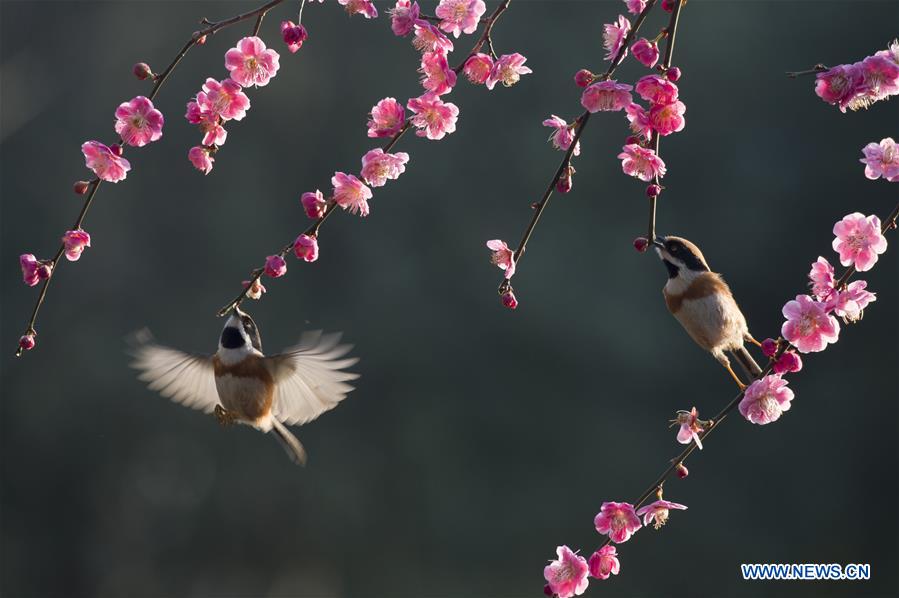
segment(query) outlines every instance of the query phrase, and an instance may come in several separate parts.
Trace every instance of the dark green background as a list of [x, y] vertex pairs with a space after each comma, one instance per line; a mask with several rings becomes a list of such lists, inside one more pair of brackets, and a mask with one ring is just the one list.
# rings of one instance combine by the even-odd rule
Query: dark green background
[[[184, 104], [207, 76], [224, 77], [223, 53], [252, 28], [249, 22], [224, 31], [188, 56], [157, 100], [167, 119], [163, 140], [127, 154], [134, 168], [124, 183], [103, 186], [85, 225], [94, 242], [79, 263], [60, 266], [40, 319], [38, 348], [19, 361], [11, 356], [37, 292], [22, 285], [16, 257], [26, 250], [47, 257], [80, 208], [70, 183], [87, 175], [78, 146], [87, 139], [113, 140], [113, 108], [150, 88], [129, 73], [139, 59], [161, 69], [204, 17], [220, 19], [255, 7], [256, 2], [3, 2], [0, 27], [2, 210], [2, 401], [0, 405], [0, 591], [8, 596], [540, 596], [544, 564], [564, 542], [588, 555], [601, 540], [591, 522], [603, 500], [633, 500], [679, 450], [666, 419], [695, 404], [705, 416], [719, 410], [736, 392], [725, 372], [690, 341], [663, 306], [665, 272], [654, 256], [635, 253], [630, 241], [646, 231], [643, 185], [623, 175], [616, 157], [627, 131], [623, 114], [597, 114], [585, 135], [573, 193], [553, 199], [514, 280], [521, 304], [515, 313], [501, 308], [495, 292], [501, 273], [488, 263], [487, 238], [517, 240], [561, 155], [549, 146], [541, 123], [551, 112], [570, 119], [581, 111], [571, 76], [580, 67], [602, 70], [601, 25], [625, 11], [621, 2], [514, 1], [494, 32], [498, 52], [521, 51], [535, 72], [514, 88], [489, 91], [462, 82], [448, 98], [462, 108], [457, 132], [438, 143], [406, 136], [396, 148], [412, 155], [406, 175], [376, 191], [368, 220], [338, 214], [322, 229], [321, 258], [314, 266], [290, 260], [287, 278], [269, 282], [266, 299], [250, 306], [270, 352], [291, 344], [306, 327], [343, 330], [361, 358], [359, 387], [340, 408], [297, 432], [311, 454], [308, 469], [295, 469], [272, 440], [246, 428], [221, 430], [215, 420], [173, 405], [144, 388], [127, 367], [123, 337], [146, 324], [162, 341], [187, 350], [213, 351], [222, 322], [213, 316], [252, 267], [307, 226], [298, 195], [327, 185], [334, 170], [358, 171], [360, 156], [375, 144], [365, 136], [365, 114], [379, 98], [417, 96], [417, 53], [390, 32], [388, 19], [347, 18], [333, 0], [304, 11], [310, 39], [296, 56], [282, 48], [276, 25], [296, 10], [292, 2], [270, 13], [261, 36], [281, 53], [281, 70], [268, 87], [248, 92], [253, 105], [245, 121], [232, 124], [213, 173], [204, 178], [185, 159], [200, 134], [183, 119]], [[832, 223], [851, 211], [884, 215], [895, 205], [897, 185], [865, 180], [859, 152], [866, 143], [897, 134], [897, 99], [845, 116], [814, 96], [812, 79], [788, 80], [783, 71], [861, 60], [897, 36], [896, 2], [690, 2], [684, 9], [675, 56], [688, 126], [661, 145], [669, 171], [659, 209], [659, 232], [681, 234], [700, 244], [714, 269], [725, 273], [758, 339], [778, 334], [783, 303], [803, 291], [810, 262], [830, 250]], [[859, 326], [845, 327], [838, 344], [805, 360], [792, 408], [777, 424], [758, 428], [735, 416], [689, 461], [689, 480], [670, 482], [665, 497], [689, 505], [660, 532], [645, 529], [621, 547], [621, 575], [591, 584], [590, 596], [894, 595], [897, 585], [897, 244], [892, 234], [890, 250], [865, 277], [878, 297]], [[871, 563], [869, 582], [743, 582], [738, 569], [741, 562]], [[618, 78], [631, 82], [646, 72], [629, 58]], [[668, 17], [655, 13], [644, 30], [653, 35]], [[474, 41], [459, 39], [454, 64]]]

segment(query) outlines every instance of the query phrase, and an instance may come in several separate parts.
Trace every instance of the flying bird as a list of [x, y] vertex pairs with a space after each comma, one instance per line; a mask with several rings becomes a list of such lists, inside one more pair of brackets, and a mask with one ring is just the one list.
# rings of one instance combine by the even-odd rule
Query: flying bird
[[708, 352], [726, 368], [742, 391], [746, 386], [733, 370], [725, 352], [729, 352], [754, 379], [762, 371], [744, 346], [744, 341], [760, 345], [749, 332], [745, 317], [736, 302], [729, 287], [720, 275], [711, 271], [702, 253], [695, 244], [686, 239], [674, 236], [658, 238], [652, 242], [659, 257], [668, 271], [668, 280], [662, 291], [667, 307], [697, 344]]
[[237, 423], [249, 425], [264, 433], [273, 432], [293, 462], [304, 465], [307, 458], [304, 447], [286, 426], [306, 424], [336, 406], [354, 387], [347, 383], [359, 376], [344, 370], [359, 361], [345, 356], [353, 346], [340, 344], [340, 333], [324, 334], [320, 331], [303, 333], [299, 344], [276, 355], [264, 356], [258, 327], [249, 315], [235, 308], [230, 315], [221, 334], [217, 351], [212, 355], [190, 354], [157, 344], [146, 329], [133, 336], [131, 366], [140, 371], [139, 379], [148, 383], [149, 388], [184, 406], [214, 414], [222, 425]]

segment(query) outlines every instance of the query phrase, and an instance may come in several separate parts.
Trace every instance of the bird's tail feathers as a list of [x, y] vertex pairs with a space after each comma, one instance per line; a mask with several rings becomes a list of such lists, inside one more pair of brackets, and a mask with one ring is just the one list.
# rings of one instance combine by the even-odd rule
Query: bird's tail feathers
[[752, 380], [758, 377], [758, 375], [762, 373], [762, 370], [745, 347], [740, 347], [731, 352], [744, 371], [750, 378]]
[[290, 430], [275, 418], [272, 418], [273, 430], [276, 438], [285, 450], [292, 462], [305, 467], [307, 459], [307, 454], [302, 444]]

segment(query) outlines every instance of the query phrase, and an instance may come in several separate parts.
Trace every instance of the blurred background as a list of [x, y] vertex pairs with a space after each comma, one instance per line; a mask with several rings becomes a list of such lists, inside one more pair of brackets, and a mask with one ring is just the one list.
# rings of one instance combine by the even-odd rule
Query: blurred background
[[[521, 306], [514, 313], [501, 307], [495, 290], [501, 279], [483, 243], [497, 237], [516, 243], [559, 160], [540, 122], [552, 113], [570, 119], [582, 111], [572, 74], [581, 67], [602, 71], [601, 25], [626, 12], [622, 2], [515, 1], [493, 32], [498, 53], [523, 52], [534, 72], [510, 90], [459, 85], [447, 99], [462, 108], [457, 131], [438, 143], [407, 135], [396, 148], [412, 155], [405, 175], [375, 192], [367, 220], [339, 213], [322, 228], [320, 260], [311, 265], [291, 259], [287, 277], [269, 281], [264, 301], [248, 304], [270, 353], [295, 342], [303, 329], [342, 330], [360, 358], [358, 388], [339, 408], [296, 432], [311, 454], [307, 469], [293, 467], [275, 442], [247, 428], [221, 429], [216, 420], [170, 403], [137, 382], [124, 352], [126, 334], [148, 325], [161, 342], [190, 351], [214, 352], [222, 321], [213, 317], [253, 267], [308, 226], [297, 199], [304, 190], [327, 189], [334, 170], [357, 172], [361, 155], [376, 144], [366, 137], [366, 113], [380, 98], [418, 96], [417, 52], [390, 32], [384, 1], [379, 19], [348, 18], [334, 1], [305, 7], [309, 41], [293, 56], [279, 39], [278, 22], [296, 16], [292, 1], [270, 12], [260, 35], [281, 54], [281, 69], [268, 87], [249, 91], [252, 107], [244, 121], [232, 124], [212, 174], [203, 178], [185, 158], [201, 136], [181, 115], [206, 77], [224, 78], [223, 53], [252, 29], [252, 21], [225, 30], [188, 55], [157, 99], [167, 121], [161, 141], [128, 153], [133, 169], [124, 183], [103, 185], [85, 224], [94, 241], [79, 262], [59, 268], [39, 320], [38, 348], [19, 360], [11, 356], [38, 293], [22, 285], [17, 254], [49, 256], [81, 207], [71, 182], [89, 176], [78, 147], [86, 139], [112, 140], [114, 107], [151, 88], [129, 72], [137, 60], [162, 70], [204, 16], [215, 21], [256, 7], [257, 2], [1, 2], [0, 7], [0, 169], [2, 256], [0, 455], [0, 589], [5, 596], [541, 596], [543, 567], [562, 543], [588, 554], [602, 541], [591, 523], [603, 500], [633, 500], [680, 449], [666, 420], [693, 405], [709, 417], [735, 396], [733, 383], [668, 314], [661, 296], [666, 271], [652, 254], [636, 254], [630, 242], [646, 230], [644, 185], [623, 175], [616, 156], [628, 131], [622, 114], [598, 114], [584, 136], [572, 194], [553, 198], [514, 280]], [[884, 215], [896, 204], [896, 186], [863, 178], [861, 147], [897, 133], [897, 100], [845, 115], [816, 98], [811, 77], [789, 81], [784, 71], [861, 60], [896, 37], [896, 2], [734, 2], [691, 0], [683, 11], [675, 54], [688, 126], [661, 145], [669, 171], [659, 209], [658, 230], [694, 239], [733, 288], [756, 338], [778, 335], [783, 303], [804, 291], [809, 264], [820, 254], [833, 261], [831, 225], [850, 211]], [[878, 297], [859, 326], [845, 326], [838, 344], [812, 357], [791, 381], [797, 399], [777, 424], [758, 428], [735, 416], [689, 462], [690, 478], [669, 482], [665, 498], [690, 505], [658, 533], [648, 528], [620, 548], [621, 575], [591, 584], [590, 595], [631, 596], [882, 596], [897, 594], [897, 242], [892, 234], [890, 249], [865, 278]], [[738, 565], [755, 562], [872, 564], [868, 582], [743, 582]], [[646, 71], [628, 58], [618, 79], [633, 82]], [[656, 10], [643, 31], [652, 37], [668, 20]], [[465, 56], [475, 37], [462, 37], [450, 62]]]

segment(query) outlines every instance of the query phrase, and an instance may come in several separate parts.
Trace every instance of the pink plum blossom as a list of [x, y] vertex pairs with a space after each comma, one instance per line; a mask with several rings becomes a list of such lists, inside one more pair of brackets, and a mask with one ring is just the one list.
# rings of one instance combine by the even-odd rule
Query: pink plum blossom
[[800, 371], [802, 368], [802, 361], [800, 356], [794, 351], [785, 351], [776, 361], [773, 366], [773, 370], [775, 374], [781, 375], [785, 373], [794, 373]]
[[212, 78], [208, 78], [202, 87], [202, 91], [197, 96], [197, 103], [201, 109], [221, 118], [223, 121], [243, 119], [251, 105], [249, 99], [237, 82], [231, 79], [225, 79], [219, 82]]
[[257, 36], [241, 38], [236, 47], [228, 50], [225, 55], [225, 67], [230, 73], [230, 78], [243, 87], [255, 86], [260, 87], [267, 85], [271, 78], [275, 76], [279, 68], [279, 55], [274, 49], [267, 49], [265, 43]]
[[511, 279], [515, 272], [516, 265], [514, 253], [504, 241], [497, 239], [486, 242], [486, 246], [493, 252], [491, 256], [491, 262], [503, 270], [505, 279]]
[[425, 52], [422, 56], [421, 66], [418, 71], [422, 74], [421, 82], [426, 91], [430, 91], [438, 95], [442, 95], [450, 92], [456, 83], [457, 77], [455, 72], [450, 67], [445, 53], [441, 52]]
[[246, 295], [249, 299], [259, 300], [266, 291], [266, 289], [257, 277], [256, 279], [252, 281], [247, 280], [242, 282], [243, 287], [248, 289]]
[[662, 159], [657, 155], [653, 149], [643, 147], [637, 144], [629, 144], [622, 147], [623, 151], [617, 157], [622, 160], [622, 168], [625, 174], [638, 178], [645, 182], [649, 182], [653, 180], [657, 177], [662, 178], [666, 172], [666, 167]]
[[849, 284], [844, 291], [838, 291], [826, 302], [826, 308], [842, 319], [847, 322], [855, 322], [861, 319], [863, 310], [867, 307], [868, 304], [876, 300], [876, 294], [866, 290], [867, 282], [863, 280], [858, 280]]
[[641, 38], [632, 44], [630, 50], [635, 59], [646, 67], [651, 68], [658, 62], [659, 56], [659, 52], [658, 45], [654, 42], [649, 41], [645, 38]]
[[779, 375], [773, 374], [756, 381], [747, 387], [738, 406], [739, 412], [747, 421], [760, 425], [764, 425], [776, 421], [781, 416], [782, 412], [789, 410], [794, 394], [792, 390], [787, 387], [788, 382]]
[[636, 15], [639, 15], [645, 8], [647, 0], [624, 0], [627, 7], [629, 13]]
[[602, 580], [608, 579], [612, 575], [617, 575], [620, 570], [620, 563], [617, 554], [617, 548], [609, 543], [592, 554], [588, 561], [589, 572], [592, 577]]
[[[544, 120], [542, 124], [555, 129], [554, 133], [550, 137], [555, 148], [564, 151], [569, 149], [574, 139], [574, 124], [570, 125], [563, 119], [555, 115], [551, 115], [551, 118]], [[578, 142], [573, 151], [573, 155], [576, 156], [580, 154], [580, 144]]]
[[[628, 19], [620, 14], [617, 21], [609, 24], [605, 24], [603, 28], [603, 46], [608, 52], [604, 60], [614, 60], [624, 46], [624, 42], [631, 28], [631, 25]], [[624, 48], [622, 58], [626, 57], [628, 49]]]
[[652, 129], [649, 117], [649, 113], [643, 107], [636, 103], [630, 103], [625, 109], [627, 118], [630, 123], [630, 129], [637, 135], [641, 135], [647, 140], [651, 140], [652, 136]]
[[581, 99], [581, 105], [591, 113], [602, 111], [621, 111], [632, 103], [632, 97], [630, 91], [633, 89], [631, 85], [618, 83], [614, 80], [607, 80], [592, 84], [584, 90]]
[[304, 42], [308, 37], [306, 29], [301, 24], [297, 25], [292, 20], [281, 21], [280, 28], [282, 39], [291, 53], [296, 53], [302, 46]]
[[[883, 55], [874, 55], [866, 58], [862, 61], [860, 66], [862, 78], [862, 83], [858, 90], [859, 95], [853, 103], [862, 108], [867, 107], [869, 104], [899, 93], [899, 65]], [[850, 108], [857, 109], [852, 104]]]
[[312, 219], [317, 219], [323, 216], [327, 207], [327, 203], [319, 189], [314, 192], [304, 192], [301, 197], [301, 202], [307, 216]]
[[405, 171], [405, 165], [409, 160], [409, 155], [404, 152], [398, 152], [394, 154], [386, 153], [380, 148], [376, 148], [366, 153], [362, 159], [362, 167], [361, 174], [366, 183], [374, 187], [379, 187], [384, 185], [388, 179], [395, 180]]
[[121, 137], [123, 142], [132, 146], [141, 147], [161, 137], [164, 120], [162, 113], [154, 107], [152, 102], [144, 96], [137, 96], [128, 102], [124, 102], [116, 109], [115, 114], [116, 119], [115, 130]]
[[784, 306], [782, 311], [787, 320], [783, 325], [781, 331], [784, 338], [795, 346], [800, 353], [820, 352], [824, 350], [829, 343], [835, 343], [838, 339], [840, 329], [839, 324], [835, 318], [827, 313], [824, 304], [814, 301], [809, 295], [798, 295], [795, 300], [788, 301]]
[[685, 104], [678, 100], [670, 104], [657, 104], [652, 106], [649, 113], [649, 118], [650, 124], [653, 130], [662, 136], [666, 136], [672, 133], [681, 131], [685, 126], [685, 119], [683, 116], [686, 110]]
[[405, 111], [404, 106], [391, 97], [386, 97], [378, 102], [371, 110], [368, 125], [368, 137], [374, 138], [383, 137], [391, 137], [401, 130], [405, 122]]
[[391, 26], [393, 33], [397, 36], [404, 37], [413, 31], [415, 22], [419, 19], [420, 9], [418, 3], [410, 0], [397, 0], [395, 7], [387, 11], [391, 17]]
[[33, 254], [22, 254], [19, 259], [24, 282], [27, 286], [32, 287], [38, 284], [41, 279], [38, 272], [42, 265], [40, 261], [36, 259]]
[[811, 270], [808, 275], [811, 282], [810, 286], [813, 294], [818, 301], [825, 301], [832, 295], [835, 290], [835, 275], [834, 268], [826, 258], [819, 256], [816, 262], [812, 264]]
[[[210, 146], [215, 145], [220, 146], [225, 143], [227, 136], [227, 132], [221, 124], [222, 120], [221, 117], [213, 113], [210, 109], [210, 104], [204, 91], [197, 95], [197, 101], [192, 101], [187, 104], [187, 111], [185, 115], [186, 119], [193, 124], [197, 124], [199, 129], [205, 134], [201, 143], [206, 146]], [[205, 108], [200, 105], [201, 100], [207, 108]]]
[[378, 15], [378, 11], [371, 0], [338, 0], [339, 4], [345, 7], [346, 12], [351, 16], [355, 14], [362, 14], [367, 19], [376, 18]]
[[342, 172], [336, 172], [331, 180], [333, 187], [333, 199], [339, 206], [353, 214], [359, 213], [363, 218], [369, 214], [369, 209], [368, 200], [372, 198], [372, 191], [356, 177]]
[[433, 140], [442, 139], [446, 134], [455, 132], [459, 109], [455, 104], [441, 101], [440, 97], [432, 92], [428, 92], [417, 98], [410, 99], [407, 104], [408, 109], [412, 112], [411, 123], [417, 128], [416, 135]]
[[94, 172], [97, 177], [104, 181], [115, 183], [125, 179], [131, 168], [130, 162], [99, 141], [86, 141], [81, 147], [86, 162], [86, 166]]
[[413, 47], [422, 52], [430, 51], [435, 52], [442, 51], [449, 54], [453, 49], [453, 42], [441, 32], [438, 28], [424, 20], [417, 20], [414, 24], [414, 36], [412, 42]]
[[845, 113], [850, 103], [857, 95], [862, 82], [862, 73], [860, 65], [839, 65], [816, 75], [815, 93], [826, 103], [839, 105], [840, 110]]
[[295, 241], [293, 249], [296, 257], [310, 263], [317, 261], [319, 254], [319, 249], [317, 241], [317, 237], [313, 235], [301, 234]]
[[840, 262], [844, 266], [853, 265], [857, 271], [861, 272], [870, 270], [878, 260], [878, 255], [884, 253], [887, 247], [887, 241], [881, 231], [881, 223], [877, 215], [865, 216], [860, 213], [856, 212], [846, 216], [834, 225], [833, 232], [836, 236], [832, 243], [833, 249], [839, 253]]
[[865, 164], [865, 175], [868, 179], [875, 180], [881, 177], [891, 182], [899, 182], [899, 148], [893, 139], [888, 137], [883, 139], [880, 143], [869, 143], [862, 150], [864, 157], [861, 162]]
[[694, 441], [698, 449], [703, 449], [699, 433], [705, 430], [707, 423], [698, 419], [698, 409], [694, 406], [690, 411], [679, 411], [676, 418], [672, 423], [680, 426], [676, 438], [679, 443], [684, 444], [689, 444]]
[[643, 524], [648, 526], [652, 521], [654, 529], [658, 530], [667, 523], [670, 510], [687, 510], [686, 506], [681, 504], [659, 499], [652, 503], [642, 507], [635, 512], [639, 516], [643, 516]]
[[638, 530], [642, 527], [631, 503], [602, 502], [601, 510], [594, 519], [595, 528], [601, 534], [608, 534], [612, 542], [621, 543], [626, 541]]
[[484, 84], [487, 80], [494, 66], [494, 61], [489, 55], [482, 53], [476, 53], [469, 57], [462, 70], [472, 84]]
[[676, 84], [665, 78], [655, 75], [647, 75], [638, 80], [635, 87], [636, 92], [641, 98], [654, 104], [669, 104], [678, 99], [679, 90]]
[[200, 146], [193, 146], [188, 153], [188, 157], [190, 161], [196, 169], [204, 173], [204, 175], [208, 175], [211, 171], [213, 167], [214, 159], [208, 147]]
[[267, 257], [264, 268], [264, 273], [270, 277], [275, 278], [283, 276], [287, 271], [286, 261], [279, 255], [272, 255]]
[[558, 546], [557, 551], [557, 560], [553, 560], [544, 569], [544, 577], [552, 593], [560, 598], [569, 598], [583, 594], [589, 584], [588, 575], [589, 568], [585, 559], [572, 551], [566, 546]]
[[84, 230], [78, 229], [67, 231], [63, 236], [62, 241], [65, 247], [65, 255], [68, 261], [75, 261], [79, 260], [84, 249], [91, 246], [90, 239], [90, 235]]
[[520, 79], [520, 75], [532, 73], [531, 69], [522, 65], [527, 60], [524, 56], [518, 53], [501, 55], [496, 61], [492, 69], [485, 82], [487, 88], [492, 90], [497, 82], [501, 82], [505, 87], [509, 87], [517, 83]]
[[476, 30], [480, 19], [486, 11], [486, 6], [483, 0], [440, 0], [435, 12], [436, 16], [442, 19], [438, 27], [445, 32], [452, 34], [457, 38], [463, 33], [470, 34]]

